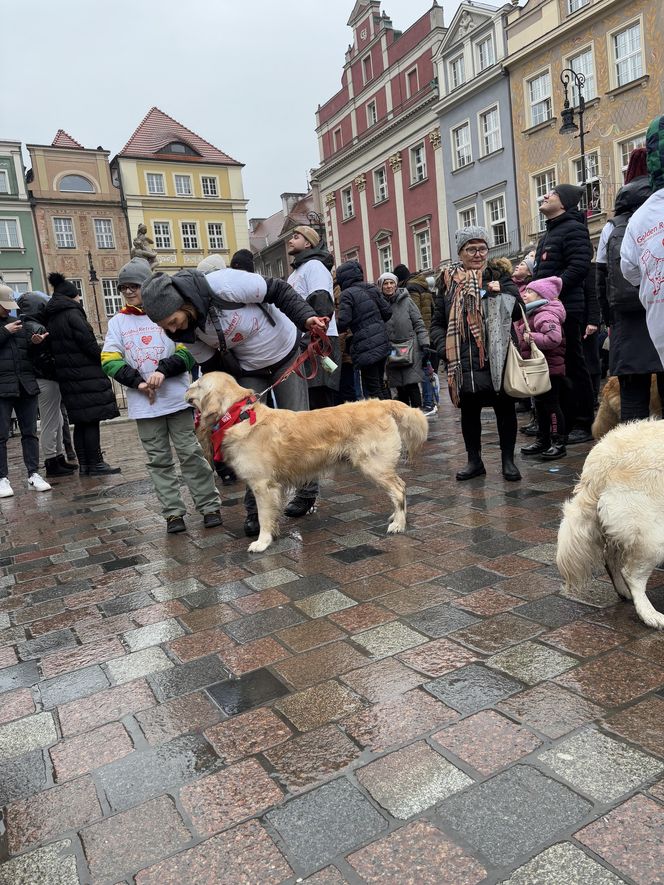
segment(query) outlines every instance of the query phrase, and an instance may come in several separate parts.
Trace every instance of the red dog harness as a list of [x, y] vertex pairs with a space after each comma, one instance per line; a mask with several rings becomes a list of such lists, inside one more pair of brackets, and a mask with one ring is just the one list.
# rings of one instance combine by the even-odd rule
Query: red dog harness
[[[242, 421], [249, 420], [251, 426], [256, 423], [256, 418], [255, 410], [246, 407], [254, 404], [258, 398], [256, 395], [251, 395], [235, 403], [221, 416], [218, 422], [214, 426], [211, 433], [211, 437], [214, 453], [214, 460], [217, 461], [223, 460], [222, 447], [223, 440], [226, 433], [230, 428]], [[197, 416], [197, 421], [200, 421], [200, 416]]]

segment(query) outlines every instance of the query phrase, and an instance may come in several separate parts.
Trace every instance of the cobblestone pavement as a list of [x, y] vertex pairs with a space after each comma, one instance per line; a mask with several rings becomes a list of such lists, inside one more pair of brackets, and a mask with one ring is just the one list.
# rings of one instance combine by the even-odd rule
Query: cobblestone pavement
[[[132, 424], [103, 428], [109, 461], [124, 464], [122, 477], [60, 480], [49, 495], [23, 487], [16, 439], [9, 444], [16, 497], [0, 503], [0, 801], [7, 828], [0, 840], [0, 885], [266, 883], [394, 883], [560, 885], [664, 882], [664, 637], [643, 626], [603, 579], [575, 597], [563, 597], [553, 561], [560, 502], [569, 493], [588, 446], [553, 464], [522, 464], [524, 483], [503, 483], [491, 415], [485, 415], [487, 478], [456, 484], [453, 471], [464, 461], [457, 415], [447, 406], [417, 467], [405, 471], [410, 502], [408, 535], [387, 537], [387, 501], [358, 477], [345, 473], [326, 483], [317, 514], [284, 525], [284, 535], [265, 555], [247, 555], [239, 486], [224, 492], [224, 528], [204, 531], [197, 513], [188, 515], [189, 534], [167, 537]], [[652, 599], [662, 610], [664, 573], [654, 573]]]

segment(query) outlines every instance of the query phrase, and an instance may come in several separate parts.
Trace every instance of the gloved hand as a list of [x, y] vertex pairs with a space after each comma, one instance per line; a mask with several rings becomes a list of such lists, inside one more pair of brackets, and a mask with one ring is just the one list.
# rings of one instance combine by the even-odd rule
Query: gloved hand
[[430, 361], [433, 352], [430, 347], [426, 346], [422, 348], [422, 367], [425, 368]]

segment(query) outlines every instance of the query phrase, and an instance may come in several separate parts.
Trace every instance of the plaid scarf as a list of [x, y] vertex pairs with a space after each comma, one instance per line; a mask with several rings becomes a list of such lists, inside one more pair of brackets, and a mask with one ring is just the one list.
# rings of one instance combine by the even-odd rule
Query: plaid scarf
[[446, 355], [450, 396], [454, 405], [459, 406], [463, 378], [461, 360], [461, 345], [467, 334], [471, 335], [478, 347], [480, 368], [484, 367], [485, 355], [485, 336], [484, 319], [481, 306], [482, 271], [464, 270], [462, 264], [458, 263], [451, 266], [444, 271], [443, 282], [450, 299], [450, 310], [446, 336]]

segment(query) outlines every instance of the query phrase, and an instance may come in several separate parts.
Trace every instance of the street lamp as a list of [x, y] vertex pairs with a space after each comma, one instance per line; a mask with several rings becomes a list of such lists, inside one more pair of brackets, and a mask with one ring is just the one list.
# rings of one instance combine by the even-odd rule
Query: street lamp
[[[561, 115], [563, 123], [558, 132], [563, 135], [571, 133], [580, 139], [581, 179], [581, 184], [585, 192], [587, 180], [584, 137], [586, 133], [584, 127], [585, 100], [583, 94], [583, 89], [586, 79], [584, 75], [569, 68], [563, 70], [560, 77], [564, 90], [564, 103]], [[568, 91], [571, 82], [578, 92], [578, 106], [579, 126], [574, 121], [574, 109], [570, 104]]]
[[317, 212], [312, 210], [308, 213], [307, 218], [310, 226], [317, 232], [320, 237], [322, 245], [325, 243], [325, 226], [323, 217]]
[[96, 283], [99, 282], [96, 270], [93, 264], [92, 255], [89, 249], [87, 255], [88, 259], [89, 281], [92, 285], [95, 310], [100, 336], [102, 331], [98, 304], [97, 300]]

